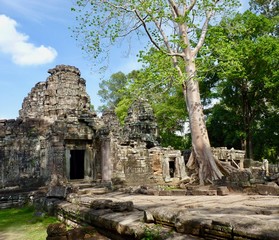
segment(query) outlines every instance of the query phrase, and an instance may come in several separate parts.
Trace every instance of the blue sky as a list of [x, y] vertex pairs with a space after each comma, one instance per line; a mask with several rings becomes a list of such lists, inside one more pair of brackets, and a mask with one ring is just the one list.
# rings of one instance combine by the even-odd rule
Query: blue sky
[[[87, 93], [90, 95], [92, 104], [97, 108], [101, 103], [97, 94], [102, 75], [92, 70], [92, 64], [84, 55], [74, 38], [71, 37], [71, 30], [68, 28], [74, 26], [75, 22], [75, 15], [70, 11], [74, 1], [70, 0], [0, 0], [0, 119], [9, 119], [18, 117], [18, 112], [24, 99], [37, 82], [45, 81], [49, 75], [47, 71], [59, 64], [72, 65], [80, 69], [82, 77], [86, 80], [87, 86]], [[127, 73], [139, 67], [136, 57], [139, 49], [135, 49], [127, 56], [125, 49], [116, 45], [112, 50], [108, 69], [104, 77], [108, 77], [113, 73], [120, 71]], [[248, 0], [243, 0], [246, 6], [248, 5]]]

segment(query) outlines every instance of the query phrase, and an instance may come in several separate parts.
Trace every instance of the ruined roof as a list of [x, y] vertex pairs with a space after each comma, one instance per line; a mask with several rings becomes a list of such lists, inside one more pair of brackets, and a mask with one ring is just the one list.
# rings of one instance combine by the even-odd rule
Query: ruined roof
[[84, 79], [80, 77], [80, 73], [79, 69], [73, 66], [63, 65], [58, 65], [54, 68], [47, 71], [51, 74], [44, 82], [38, 82], [28, 95], [23, 101], [22, 108], [19, 112], [19, 116], [21, 119], [32, 118], [42, 118], [51, 122], [52, 122], [61, 117], [67, 118], [68, 115], [73, 115], [77, 116], [83, 113], [90, 112], [90, 98], [86, 91], [86, 83]]

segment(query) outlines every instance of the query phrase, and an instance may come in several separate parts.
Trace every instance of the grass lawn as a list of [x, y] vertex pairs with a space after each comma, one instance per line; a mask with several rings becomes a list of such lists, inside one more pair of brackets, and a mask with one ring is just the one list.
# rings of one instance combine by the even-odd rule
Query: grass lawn
[[28, 206], [21, 208], [16, 208], [0, 210], [0, 240], [45, 240], [47, 236], [46, 230], [48, 225], [59, 221], [56, 218], [47, 216], [43, 213], [36, 212], [32, 206]]

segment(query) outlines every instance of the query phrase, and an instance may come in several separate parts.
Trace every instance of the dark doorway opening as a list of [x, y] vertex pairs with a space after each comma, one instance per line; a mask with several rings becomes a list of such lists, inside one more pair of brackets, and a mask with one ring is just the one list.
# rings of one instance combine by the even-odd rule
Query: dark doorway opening
[[169, 161], [169, 169], [170, 177], [173, 178], [174, 177], [175, 169], [175, 161]]
[[84, 179], [84, 156], [85, 150], [71, 150], [70, 152], [71, 156], [70, 161], [70, 179]]

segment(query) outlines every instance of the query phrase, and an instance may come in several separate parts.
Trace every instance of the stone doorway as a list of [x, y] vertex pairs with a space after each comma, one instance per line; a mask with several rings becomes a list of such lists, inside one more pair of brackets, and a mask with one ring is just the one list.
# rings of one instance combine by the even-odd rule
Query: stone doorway
[[70, 179], [84, 179], [84, 162], [85, 150], [71, 150], [70, 153], [71, 157], [70, 158]]
[[175, 172], [175, 160], [173, 159], [172, 161], [172, 158], [169, 162], [169, 172], [170, 178], [174, 178]]

